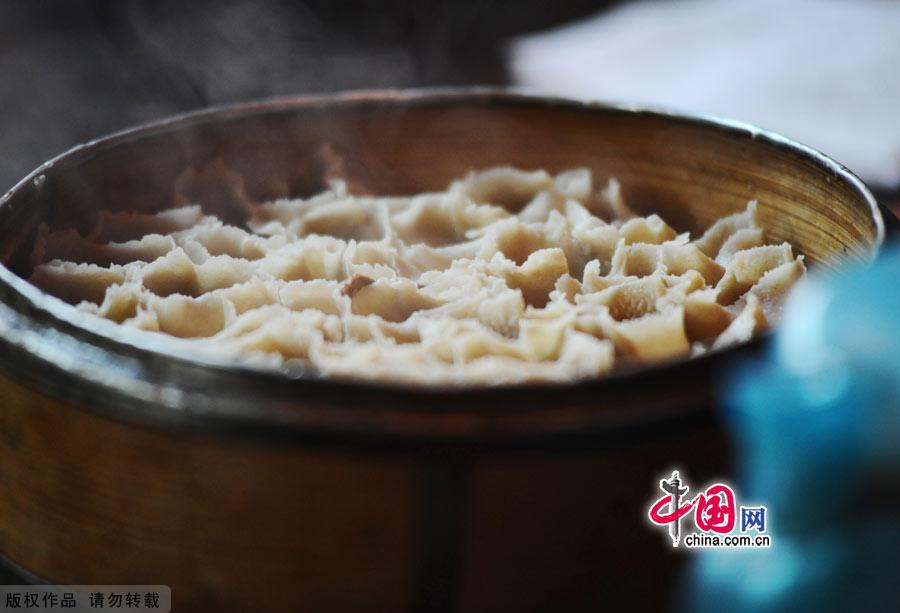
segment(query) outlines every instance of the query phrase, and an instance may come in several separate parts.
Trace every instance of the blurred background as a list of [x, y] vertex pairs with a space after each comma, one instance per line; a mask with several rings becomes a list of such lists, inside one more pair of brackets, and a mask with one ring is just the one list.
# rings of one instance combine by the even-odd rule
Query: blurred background
[[202, 107], [278, 95], [368, 88], [511, 83], [511, 74], [504, 55], [507, 42], [515, 36], [565, 23], [596, 12], [606, 4], [593, 0], [557, 2], [488, 0], [480, 2], [397, 0], [366, 1], [294, 0], [241, 1], [237, 0], [38, 0], [26, 2], [0, 0], [0, 182], [5, 190], [37, 164], [75, 144], [135, 124]]
[[894, 111], [900, 92], [900, 4], [889, 0], [752, 0], [615, 1], [593, 0], [491, 0], [456, 2], [449, 0], [345, 0], [192, 1], [158, 0], [1, 0], [0, 15], [0, 183], [4, 190], [41, 162], [73, 145], [132, 125], [201, 107], [277, 95], [365, 88], [484, 84], [521, 86], [558, 95], [634, 102], [739, 118], [775, 130], [825, 151], [861, 175], [887, 200], [900, 200], [900, 115]]

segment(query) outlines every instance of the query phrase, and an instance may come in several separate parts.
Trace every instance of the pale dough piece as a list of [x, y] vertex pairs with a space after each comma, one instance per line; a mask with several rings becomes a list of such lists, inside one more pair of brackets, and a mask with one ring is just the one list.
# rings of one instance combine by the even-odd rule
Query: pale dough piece
[[253, 203], [244, 190], [240, 175], [220, 162], [184, 175], [178, 186], [179, 201], [215, 187], [216, 176], [226, 181], [229, 199], [226, 220], [243, 211], [244, 227], [222, 221], [194, 204], [156, 213], [99, 212], [96, 228], [84, 236], [74, 229], [39, 229], [32, 255], [32, 283], [84, 311], [128, 327], [184, 339], [176, 344], [270, 368], [298, 365], [326, 376], [372, 379], [420, 384], [508, 384], [532, 381], [559, 382], [604, 375], [620, 364], [645, 364], [694, 356], [749, 339], [778, 318], [784, 298], [806, 269], [788, 244], [766, 246], [754, 201], [743, 211], [717, 221], [695, 242], [656, 215], [638, 216], [624, 203], [621, 187], [613, 178], [598, 192], [591, 172], [583, 167], [558, 173], [502, 167], [471, 173], [442, 191], [406, 197], [381, 197], [349, 192], [347, 182], [333, 179], [328, 190], [309, 198]]

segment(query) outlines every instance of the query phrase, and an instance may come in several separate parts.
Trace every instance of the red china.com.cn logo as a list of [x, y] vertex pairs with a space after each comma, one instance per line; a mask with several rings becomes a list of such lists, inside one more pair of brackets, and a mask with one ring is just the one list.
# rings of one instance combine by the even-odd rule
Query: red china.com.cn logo
[[[737, 506], [734, 490], [728, 485], [721, 483], [712, 484], [692, 498], [687, 497], [690, 488], [681, 479], [676, 469], [671, 477], [660, 481], [660, 488], [665, 494], [653, 503], [648, 512], [650, 520], [654, 525], [667, 527], [674, 548], [682, 541], [687, 548], [706, 547], [771, 547], [771, 536], [767, 533], [766, 506]], [[689, 523], [682, 539], [681, 522], [684, 517], [693, 517], [693, 528]], [[740, 533], [734, 533], [740, 517]]]

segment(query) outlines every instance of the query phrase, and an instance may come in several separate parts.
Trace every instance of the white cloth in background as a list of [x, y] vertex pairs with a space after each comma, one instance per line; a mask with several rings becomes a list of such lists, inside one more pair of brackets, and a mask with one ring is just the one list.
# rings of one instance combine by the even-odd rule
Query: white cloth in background
[[667, 2], [647, 0], [625, 5], [576, 24], [515, 40], [510, 47], [510, 62], [516, 84], [556, 95], [659, 105], [678, 110], [713, 114], [741, 119], [778, 132], [827, 153], [876, 186], [900, 188], [900, 3], [889, 0], [694, 0]]

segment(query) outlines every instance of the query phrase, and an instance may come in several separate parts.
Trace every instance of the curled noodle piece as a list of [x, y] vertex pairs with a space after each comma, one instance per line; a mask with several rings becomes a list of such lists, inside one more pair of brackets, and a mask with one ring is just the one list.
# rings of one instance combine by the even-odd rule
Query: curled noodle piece
[[160, 332], [183, 338], [208, 337], [220, 332], [230, 320], [234, 319], [235, 313], [233, 305], [219, 295], [209, 294], [197, 298], [178, 294], [173, 294], [165, 297], [149, 296], [146, 302], [146, 310], [153, 312]]
[[729, 238], [740, 230], [759, 228], [758, 220], [757, 201], [751, 200], [744, 211], [717, 220], [699, 239], [695, 241], [695, 245], [707, 256], [715, 258]]
[[626, 321], [617, 321], [611, 317], [602, 322], [605, 335], [614, 342], [618, 354], [641, 363], [649, 363], [682, 357], [690, 353], [691, 347], [685, 332], [683, 307], [672, 307], [663, 312], [647, 314], [638, 318]]
[[749, 295], [741, 312], [731, 323], [715, 340], [712, 346], [714, 350], [750, 340], [753, 336], [764, 329], [767, 324], [767, 320], [761, 307], [759, 299], [754, 295]]
[[463, 194], [474, 202], [498, 205], [511, 212], [519, 211], [539, 193], [553, 187], [553, 179], [545, 170], [526, 171], [510, 167], [499, 167], [479, 172], [472, 172], [465, 179], [452, 183], [448, 191]]
[[404, 321], [418, 311], [433, 309], [441, 305], [440, 302], [420, 292], [415, 283], [404, 279], [400, 279], [392, 281], [379, 280], [365, 285], [353, 293], [351, 300], [351, 308], [353, 313], [359, 315], [367, 315], [374, 314], [388, 321], [395, 322]]
[[76, 304], [82, 301], [87, 301], [97, 304], [103, 301], [107, 288], [125, 282], [126, 272], [123, 266], [102, 267], [92, 264], [53, 261], [35, 268], [29, 278], [29, 282], [46, 292], [72, 304]]
[[745, 293], [770, 270], [794, 260], [791, 248], [787, 242], [780, 245], [767, 245], [744, 250], [736, 253], [716, 287], [719, 293], [719, 304], [728, 305], [734, 303], [739, 297]]
[[779, 320], [789, 291], [804, 275], [806, 270], [802, 257], [767, 271], [758, 282], [748, 291], [748, 295], [752, 295], [759, 299], [761, 308], [766, 316], [766, 320], [771, 323]]

